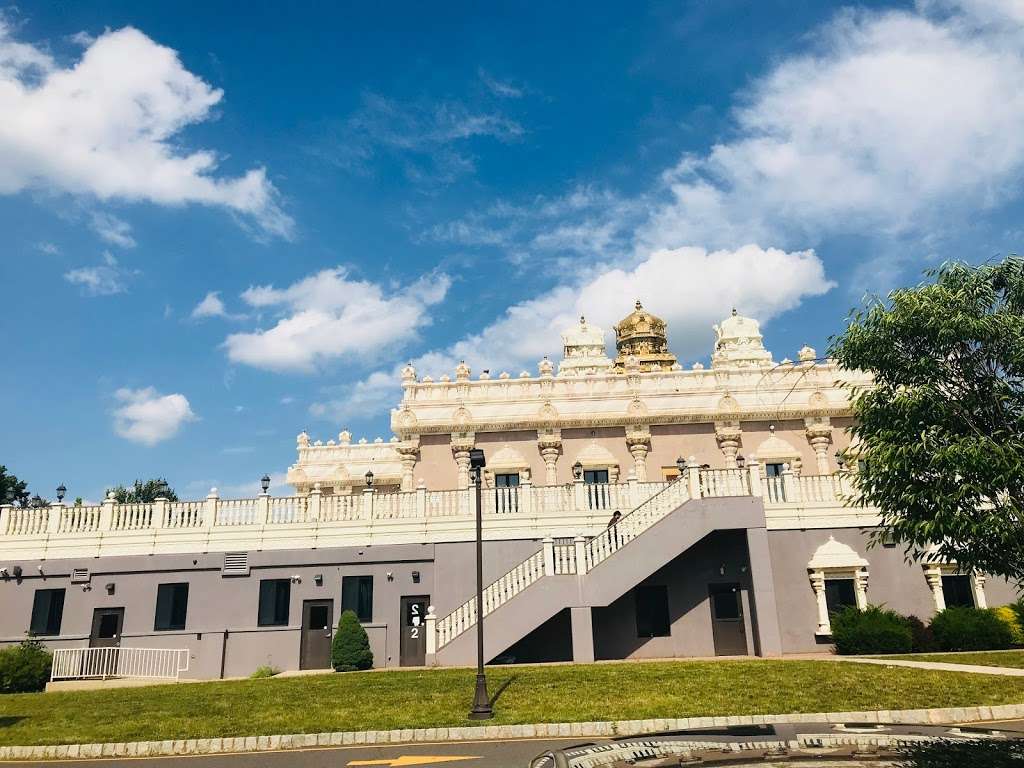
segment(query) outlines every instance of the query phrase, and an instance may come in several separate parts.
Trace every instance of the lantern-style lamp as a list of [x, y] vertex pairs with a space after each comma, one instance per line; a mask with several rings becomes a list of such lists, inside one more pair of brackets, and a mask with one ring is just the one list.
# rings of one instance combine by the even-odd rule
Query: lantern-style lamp
[[267, 494], [270, 486], [271, 480], [268, 474], [265, 474], [261, 479], [261, 486], [263, 494]]

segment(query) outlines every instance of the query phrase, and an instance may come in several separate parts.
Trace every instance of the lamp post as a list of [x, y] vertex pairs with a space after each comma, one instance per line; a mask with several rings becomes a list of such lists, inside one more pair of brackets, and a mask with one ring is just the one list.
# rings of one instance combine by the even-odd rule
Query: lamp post
[[572, 471], [574, 479], [580, 479], [583, 474], [583, 467], [580, 461], [576, 461], [572, 466]]
[[57, 487], [56, 491], [57, 495], [58, 503], [62, 503], [64, 498], [66, 494], [66, 488], [63, 483]]
[[684, 477], [687, 469], [687, 463], [685, 459], [681, 456], [677, 458], [675, 463], [677, 467], [679, 474], [678, 476], [680, 480]]
[[483, 598], [482, 511], [482, 472], [485, 465], [484, 450], [475, 448], [470, 450], [470, 467], [475, 488], [476, 538], [476, 613], [477, 635], [477, 672], [473, 706], [468, 718], [474, 720], [493, 719], [493, 711], [489, 697], [484, 669]]
[[365, 475], [365, 479], [366, 487], [369, 488], [373, 487], [374, 476], [373, 472], [370, 470], [368, 470]]
[[261, 479], [261, 486], [263, 494], [266, 495], [270, 486], [271, 480], [268, 474], [265, 474]]
[[746, 464], [746, 458], [741, 454], [736, 458], [737, 467], [741, 470], [745, 468]]

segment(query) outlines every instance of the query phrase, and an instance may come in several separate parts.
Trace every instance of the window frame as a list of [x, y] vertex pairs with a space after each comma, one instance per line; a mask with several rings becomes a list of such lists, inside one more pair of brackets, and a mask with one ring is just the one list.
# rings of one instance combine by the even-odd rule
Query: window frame
[[[259, 592], [257, 626], [264, 627], [288, 626], [290, 617], [291, 587], [291, 578], [269, 578], [259, 580]], [[271, 588], [277, 590], [273, 598], [272, 609], [274, 615], [270, 617], [264, 616], [264, 608], [265, 602], [264, 591]], [[284, 614], [282, 621], [278, 614], [281, 604], [281, 589], [282, 585], [285, 596], [284, 601]]]
[[[173, 582], [158, 584], [154, 621], [154, 632], [184, 631], [187, 624], [189, 587], [189, 582]], [[182, 587], [184, 588], [184, 605], [181, 609], [180, 627], [174, 619], [177, 606], [177, 599]], [[161, 610], [163, 606], [166, 621], [165, 627], [161, 625]], [[169, 602], [168, 606], [164, 607], [165, 601]]]
[[[830, 617], [849, 606], [861, 610], [857, 598], [856, 573], [836, 573], [832, 574], [826, 573], [824, 579], [824, 586], [827, 611]], [[844, 603], [834, 607], [829, 601], [829, 582], [836, 583], [841, 582], [848, 583], [852, 602]]]
[[[361, 623], [372, 623], [373, 617], [374, 579], [372, 575], [364, 574], [353, 574], [351, 575], [343, 575], [342, 579], [341, 600], [341, 614], [350, 609], [354, 612]], [[356, 606], [349, 605], [346, 596], [346, 582], [354, 585]], [[362, 588], [363, 584], [369, 584], [367, 591]], [[364, 598], [369, 605], [363, 605]], [[360, 609], [367, 608], [365, 612]]]
[[[36, 589], [33, 596], [33, 601], [28, 632], [31, 636], [44, 637], [59, 637], [62, 626], [63, 612], [66, 599], [66, 588], [46, 588], [44, 589]], [[48, 595], [50, 599], [47, 605], [46, 616], [46, 624], [43, 631], [37, 631], [34, 621], [39, 611], [38, 605], [42, 595]], [[59, 607], [56, 618], [55, 627], [56, 631], [48, 631], [55, 626], [51, 622], [54, 612], [54, 604], [53, 597], [59, 595]]]
[[[651, 639], [657, 637], [670, 637], [672, 625], [668, 586], [663, 584], [653, 584], [649, 585], [641, 584], [634, 588], [636, 638], [641, 639]], [[657, 602], [648, 600], [641, 597], [641, 592], [651, 595], [658, 595]], [[641, 617], [641, 607], [652, 609], [649, 616]], [[664, 616], [661, 617], [662, 599]], [[644, 633], [643, 629], [649, 629], [649, 633]], [[663, 624], [659, 623], [663, 619]]]

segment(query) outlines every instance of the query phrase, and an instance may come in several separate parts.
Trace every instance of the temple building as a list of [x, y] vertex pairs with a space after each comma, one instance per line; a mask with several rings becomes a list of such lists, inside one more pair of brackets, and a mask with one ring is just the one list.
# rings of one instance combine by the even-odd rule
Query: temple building
[[758, 321], [733, 311], [715, 326], [709, 364], [682, 365], [670, 349], [667, 324], [640, 303], [614, 328], [615, 357], [609, 357], [607, 333], [582, 317], [563, 332], [560, 360], [540, 359], [535, 371], [475, 372], [463, 361], [448, 372], [401, 369], [402, 397], [391, 413], [391, 437], [356, 440], [346, 428], [328, 439], [298, 434], [296, 460], [287, 473], [293, 496], [222, 499], [215, 488], [202, 500], [121, 505], [109, 499], [93, 507], [0, 508], [0, 643], [18, 642], [28, 630], [56, 648], [168, 649], [188, 659], [183, 677], [245, 676], [264, 663], [286, 670], [328, 666], [331, 632], [343, 610], [353, 610], [368, 632], [376, 666], [471, 665], [475, 656], [474, 546], [476, 505], [470, 452], [482, 449], [486, 656], [491, 663], [726, 655], [776, 655], [828, 649], [831, 639], [830, 616], [840, 607], [879, 604], [924, 618], [949, 605], [1002, 604], [1016, 598], [1012, 586], [930, 556], [924, 563], [908, 563], [897, 546], [868, 547], [868, 535], [878, 524], [877, 510], [850, 504], [850, 386], [871, 386], [869, 375], [841, 369], [807, 345], [780, 362], [766, 349]]

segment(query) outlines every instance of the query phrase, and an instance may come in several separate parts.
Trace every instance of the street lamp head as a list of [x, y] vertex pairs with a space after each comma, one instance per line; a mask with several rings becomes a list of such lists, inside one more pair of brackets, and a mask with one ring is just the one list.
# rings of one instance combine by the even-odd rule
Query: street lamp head
[[687, 464], [684, 458], [680, 456], [675, 462], [680, 474], [681, 475], [685, 473]]
[[573, 465], [572, 468], [573, 477], [577, 479], [581, 478], [583, 473], [583, 467], [580, 461], [577, 460]]
[[372, 487], [374, 479], [374, 474], [372, 470], [368, 470], [365, 475], [366, 488]]
[[56, 490], [58, 502], [62, 502], [66, 494], [66, 488], [63, 483], [58, 486]]
[[741, 454], [737, 456], [736, 462], [739, 469], [745, 468], [746, 464], [746, 458]]
[[261, 487], [264, 494], [268, 492], [270, 486], [271, 480], [268, 474], [265, 474], [261, 479]]
[[478, 470], [484, 468], [486, 465], [484, 451], [478, 448], [474, 448], [469, 451], [470, 467], [473, 470]]

